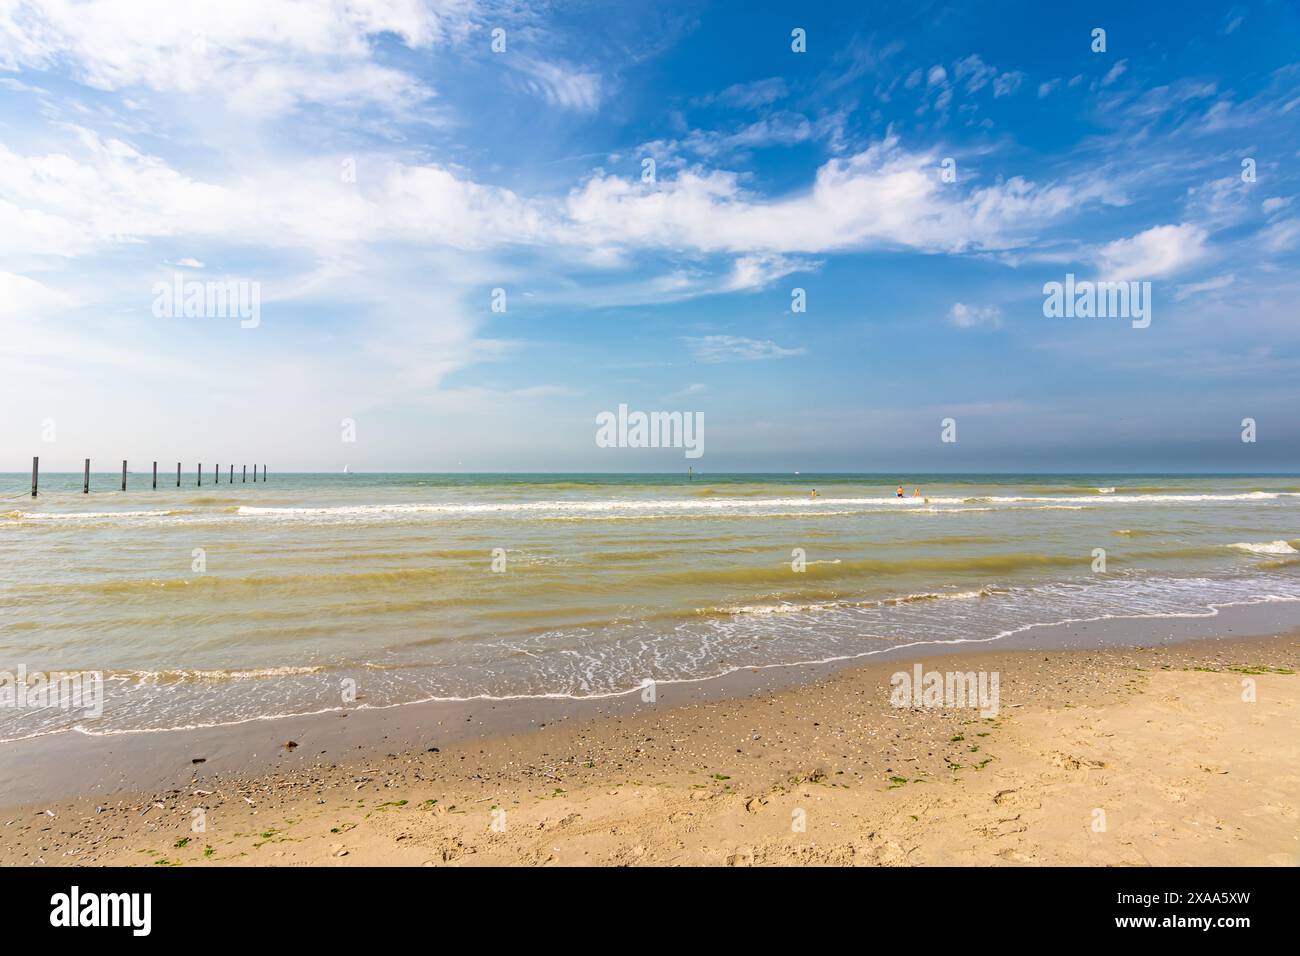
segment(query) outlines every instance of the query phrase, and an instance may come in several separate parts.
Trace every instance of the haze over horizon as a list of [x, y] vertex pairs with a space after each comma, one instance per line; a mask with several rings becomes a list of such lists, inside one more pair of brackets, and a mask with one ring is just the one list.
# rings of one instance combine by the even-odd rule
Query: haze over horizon
[[[941, 2], [807, 11], [776, 3], [667, 2], [642, 11], [611, 3], [228, 0], [220, 4], [131, 3], [0, 0], [0, 448], [0, 471], [66, 472], [131, 464], [257, 460], [277, 472], [647, 473], [812, 472], [1262, 473], [1299, 471], [1300, 125], [1300, 13], [1277, 1], [1207, 11], [1178, 4], [1090, 4], [1083, 13], [1010, 2], [980, 12]], [[596, 416], [620, 406], [703, 414], [703, 451], [597, 447]], [[1047, 317], [1043, 286], [1066, 279], [1150, 282], [1150, 327], [1121, 318]], [[256, 284], [258, 319], [159, 315], [158, 288], [179, 282]]]

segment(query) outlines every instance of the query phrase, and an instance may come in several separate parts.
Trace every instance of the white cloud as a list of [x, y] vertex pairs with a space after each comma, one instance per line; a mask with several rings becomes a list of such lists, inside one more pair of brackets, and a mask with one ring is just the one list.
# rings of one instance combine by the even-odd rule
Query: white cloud
[[522, 200], [511, 191], [470, 182], [441, 167], [408, 165], [377, 157], [359, 157], [362, 186], [341, 183], [338, 159], [272, 163], [238, 169], [239, 177], [222, 183], [201, 182], [179, 173], [157, 157], [144, 154], [120, 140], [102, 138], [87, 130], [77, 130], [77, 147], [61, 153], [25, 157], [0, 145], [0, 164], [7, 172], [0, 180], [0, 223], [23, 228], [25, 252], [75, 256], [99, 247], [162, 237], [205, 237], [258, 247], [321, 249], [333, 244], [391, 240], [434, 243], [453, 248], [478, 249], [489, 243], [544, 242], [549, 236], [542, 205]]
[[[35, 208], [24, 208], [9, 200], [0, 197], [0, 252], [7, 257], [28, 256], [50, 256], [73, 257], [87, 252], [93, 244], [87, 228], [73, 221]], [[4, 162], [7, 152], [0, 145], [0, 163]], [[27, 204], [31, 202], [20, 195], [16, 197]], [[3, 191], [4, 177], [0, 177], [0, 191]]]
[[807, 354], [804, 348], [785, 348], [769, 340], [760, 340], [728, 335], [712, 335], [708, 336], [683, 338], [696, 361], [708, 363], [718, 363], [737, 360], [754, 360], [777, 359]]
[[190, 94], [220, 89], [237, 108], [276, 113], [301, 101], [330, 102], [367, 100], [396, 107], [408, 98], [419, 85], [402, 74], [370, 65], [372, 36], [387, 34], [416, 50], [463, 39], [473, 24], [473, 0], [437, 0], [428, 4], [403, 0], [223, 0], [219, 3], [178, 3], [171, 0], [98, 0], [93, 4], [62, 0], [12, 0], [0, 21], [0, 67], [44, 70], [66, 65], [76, 80], [100, 90], [144, 89]]
[[777, 255], [746, 255], [736, 259], [733, 270], [724, 287], [725, 291], [757, 290], [768, 286], [773, 282], [795, 272], [810, 271], [818, 265], [807, 260]]
[[26, 276], [7, 272], [0, 272], [0, 320], [6, 324], [10, 322], [41, 319], [52, 313], [66, 309], [75, 304], [75, 299], [69, 294], [49, 287]]
[[265, 64], [250, 68], [225, 89], [226, 104], [234, 112], [250, 115], [281, 114], [303, 103], [351, 107], [363, 104], [376, 104], [390, 110], [408, 109], [433, 96], [433, 92], [415, 78], [399, 71], [370, 64], [360, 64], [337, 70], [278, 64]]
[[0, 164], [7, 172], [0, 180], [0, 193], [29, 207], [20, 213], [41, 223], [38, 235], [67, 240], [77, 253], [96, 243], [130, 241], [145, 236], [174, 234], [184, 230], [202, 231], [205, 223], [230, 222], [230, 218], [252, 213], [249, 198], [186, 178], [155, 157], [145, 156], [121, 140], [104, 140], [88, 130], [77, 129], [78, 155], [55, 153], [38, 156], [22, 156], [0, 145]]
[[830, 160], [819, 169], [810, 190], [767, 201], [747, 194], [733, 172], [685, 170], [674, 179], [649, 185], [599, 173], [569, 195], [566, 205], [567, 232], [578, 243], [600, 247], [655, 247], [719, 252], [816, 253], [850, 249], [899, 248], [954, 252], [1014, 247], [1024, 241], [1021, 235], [1088, 202], [1107, 200], [1111, 188], [1102, 180], [1041, 187], [1018, 177], [963, 194], [940, 183], [935, 173], [938, 156], [905, 152], [893, 136], [852, 156]]
[[569, 249], [587, 263], [623, 264], [625, 251], [660, 249], [675, 253], [729, 253], [737, 256], [728, 285], [733, 289], [754, 288], [811, 265], [794, 257], [843, 250], [906, 248], [930, 252], [1011, 250], [1030, 241], [1036, 229], [1089, 203], [1116, 201], [1105, 177], [1045, 186], [1014, 178], [965, 192], [939, 181], [935, 154], [906, 152], [893, 136], [853, 155], [830, 160], [818, 169], [810, 188], [769, 199], [750, 194], [734, 172], [690, 168], [654, 184], [598, 172], [566, 196], [529, 198], [504, 188], [477, 183], [446, 167], [398, 162], [381, 156], [357, 156], [357, 184], [341, 183], [338, 158], [243, 165], [227, 182], [200, 182], [124, 142], [74, 128], [75, 140], [61, 153], [22, 155], [0, 145], [0, 224], [11, 223], [31, 254], [73, 256], [100, 247], [164, 237], [209, 238], [247, 246], [311, 250], [328, 257], [361, 243], [400, 242], [469, 250], [525, 245], [545, 249]]
[[1001, 311], [997, 306], [975, 306], [957, 302], [952, 307], [949, 314], [952, 324], [959, 328], [966, 329], [982, 327], [993, 329], [1002, 328]]
[[1096, 258], [1104, 277], [1111, 280], [1154, 280], [1175, 274], [1205, 259], [1208, 254], [1206, 247], [1207, 231], [1200, 226], [1192, 224], [1154, 226], [1132, 237], [1113, 241], [1098, 249]]

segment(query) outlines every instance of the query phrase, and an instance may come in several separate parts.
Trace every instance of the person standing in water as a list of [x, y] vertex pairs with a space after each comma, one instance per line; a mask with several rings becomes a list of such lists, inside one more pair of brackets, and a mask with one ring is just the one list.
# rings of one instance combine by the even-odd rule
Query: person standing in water
[[896, 490], [896, 495], [899, 499], [904, 497], [904, 489], [901, 484]]

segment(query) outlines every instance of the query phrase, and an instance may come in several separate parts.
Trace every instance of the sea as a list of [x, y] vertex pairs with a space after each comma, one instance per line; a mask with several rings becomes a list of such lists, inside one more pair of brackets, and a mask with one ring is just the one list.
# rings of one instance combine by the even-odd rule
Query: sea
[[1300, 601], [1300, 477], [1275, 475], [807, 474], [269, 474], [267, 482], [246, 480], [237, 469], [233, 482], [165, 474], [154, 489], [149, 475], [96, 474], [84, 495], [81, 474], [42, 474], [40, 497], [30, 498], [28, 474], [0, 474], [0, 686], [22, 673], [93, 672], [101, 679], [97, 713], [84, 708], [0, 706], [0, 741], [71, 732], [106, 735], [209, 726], [359, 707], [393, 707], [417, 701], [615, 695], [642, 692], [649, 682], [704, 680], [744, 668], [863, 659], [900, 647], [991, 645], [1042, 623], [1204, 616], [1230, 605]]

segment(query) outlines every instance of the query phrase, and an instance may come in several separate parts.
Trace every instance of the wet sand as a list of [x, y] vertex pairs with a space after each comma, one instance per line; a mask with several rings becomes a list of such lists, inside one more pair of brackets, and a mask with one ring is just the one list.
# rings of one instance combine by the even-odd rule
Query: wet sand
[[[69, 735], [4, 747], [5, 808], [0, 811], [0, 864], [26, 864], [705, 864], [851, 863], [856, 864], [1297, 864], [1300, 850], [1300, 635], [1265, 627], [1283, 609], [1262, 605], [1204, 618], [1063, 625], [1044, 652], [999, 642], [996, 649], [922, 656], [918, 647], [884, 660], [740, 672], [727, 680], [660, 686], [652, 703], [638, 695], [595, 702], [545, 701], [417, 705], [173, 733], [104, 738]], [[930, 671], [998, 671], [1001, 703], [995, 719], [964, 708], [898, 708], [890, 705], [890, 676], [917, 661]], [[1026, 632], [1016, 644], [1046, 639]], [[1246, 680], [1257, 699], [1243, 701]]]

